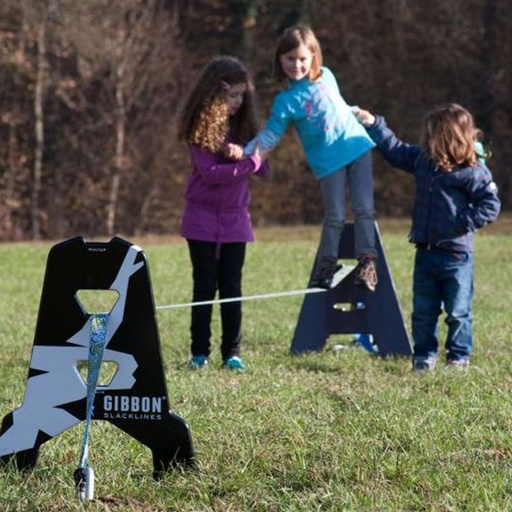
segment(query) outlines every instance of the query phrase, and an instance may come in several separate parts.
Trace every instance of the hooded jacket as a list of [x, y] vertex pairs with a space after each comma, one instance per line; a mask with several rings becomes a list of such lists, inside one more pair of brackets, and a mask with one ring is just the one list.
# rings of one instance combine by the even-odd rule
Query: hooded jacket
[[387, 125], [383, 117], [376, 115], [376, 122], [366, 130], [388, 163], [392, 166], [411, 174], [415, 177], [416, 190], [412, 216], [412, 225], [409, 237], [411, 243], [429, 245], [457, 252], [474, 252], [474, 231], [496, 220], [501, 206], [498, 196], [498, 190], [490, 171], [485, 164], [478, 161], [474, 166], [457, 166], [450, 172], [443, 172], [422, 146], [402, 142]]

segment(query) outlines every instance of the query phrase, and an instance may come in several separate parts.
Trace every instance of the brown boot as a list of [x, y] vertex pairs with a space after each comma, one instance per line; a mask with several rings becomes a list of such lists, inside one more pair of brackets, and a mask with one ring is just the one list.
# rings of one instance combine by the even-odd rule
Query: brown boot
[[359, 260], [358, 266], [356, 267], [356, 271], [355, 284], [359, 286], [363, 286], [370, 291], [374, 292], [376, 288], [378, 282], [376, 266], [376, 258], [372, 255], [363, 255]]

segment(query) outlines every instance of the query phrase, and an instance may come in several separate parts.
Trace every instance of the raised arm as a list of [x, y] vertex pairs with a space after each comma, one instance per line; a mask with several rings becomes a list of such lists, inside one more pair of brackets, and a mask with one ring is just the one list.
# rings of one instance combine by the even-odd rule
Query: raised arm
[[414, 172], [418, 158], [424, 157], [424, 152], [420, 146], [411, 144], [401, 141], [387, 125], [383, 116], [375, 116], [368, 111], [363, 109], [357, 109], [353, 113], [362, 125], [366, 128], [368, 133], [388, 163], [393, 167], [412, 173]]

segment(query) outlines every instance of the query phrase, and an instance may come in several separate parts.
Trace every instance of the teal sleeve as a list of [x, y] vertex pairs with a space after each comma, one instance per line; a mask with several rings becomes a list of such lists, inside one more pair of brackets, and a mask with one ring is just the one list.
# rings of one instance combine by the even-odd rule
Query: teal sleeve
[[249, 155], [253, 154], [255, 149], [256, 145], [258, 145], [259, 149], [263, 151], [272, 150], [278, 144], [282, 137], [276, 133], [266, 127], [258, 133], [256, 137], [249, 142], [244, 148], [244, 155]]
[[265, 126], [244, 148], [244, 154], [249, 155], [253, 153], [257, 143], [261, 151], [268, 151], [274, 149], [282, 139], [290, 122], [286, 107], [286, 102], [279, 94], [274, 101], [271, 110], [270, 116]]

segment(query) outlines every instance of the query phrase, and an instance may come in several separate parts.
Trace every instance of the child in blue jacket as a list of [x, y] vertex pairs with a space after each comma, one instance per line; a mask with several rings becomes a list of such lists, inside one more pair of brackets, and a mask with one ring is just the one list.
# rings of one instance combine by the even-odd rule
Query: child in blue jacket
[[451, 103], [433, 109], [425, 118], [421, 145], [414, 145], [403, 142], [388, 128], [383, 117], [376, 116], [365, 110], [359, 110], [356, 115], [389, 164], [413, 175], [417, 184], [409, 239], [416, 247], [413, 281], [412, 335], [414, 340], [413, 371], [434, 370], [438, 356], [438, 318], [444, 307], [448, 329], [445, 347], [446, 366], [464, 368], [468, 367], [473, 347], [472, 320], [474, 232], [497, 219], [500, 209], [497, 187], [488, 168], [480, 161], [475, 149], [477, 131], [471, 114], [460, 105]]

